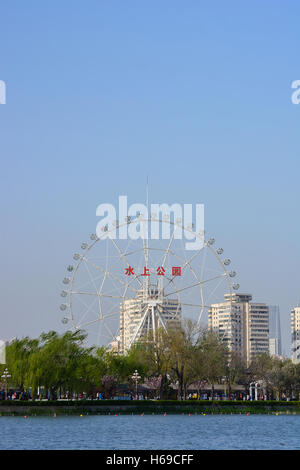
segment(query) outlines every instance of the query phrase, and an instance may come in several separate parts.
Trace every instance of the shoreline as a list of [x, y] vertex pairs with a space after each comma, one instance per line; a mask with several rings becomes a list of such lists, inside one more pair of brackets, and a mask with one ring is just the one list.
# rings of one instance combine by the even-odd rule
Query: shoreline
[[51, 416], [55, 415], [59, 416], [84, 415], [124, 415], [135, 414], [133, 415], [150, 414], [162, 415], [175, 414], [207, 415], [214, 414], [273, 414], [277, 415], [282, 414], [300, 414], [300, 401], [254, 401], [250, 402], [238, 401], [170, 401], [167, 400], [159, 401], [142, 400], [140, 401], [116, 400], [111, 400], [87, 401], [82, 400], [78, 401], [30, 401], [26, 402], [4, 401], [0, 402], [0, 416]]

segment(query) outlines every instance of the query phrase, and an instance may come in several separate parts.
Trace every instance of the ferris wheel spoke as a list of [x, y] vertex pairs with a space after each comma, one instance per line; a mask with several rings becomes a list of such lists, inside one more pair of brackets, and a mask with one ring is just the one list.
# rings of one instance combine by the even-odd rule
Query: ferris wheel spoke
[[95, 297], [95, 298], [90, 305], [86, 304], [86, 302], [80, 297], [77, 298], [80, 303], [86, 308], [89, 310], [92, 308], [95, 303], [97, 299], [97, 297]]
[[[99, 313], [100, 317], [102, 314], [102, 310], [101, 297], [98, 297], [98, 301]], [[100, 292], [102, 292], [102, 289], [104, 285], [107, 275], [107, 273], [105, 273], [102, 281], [101, 284], [99, 291]], [[99, 330], [98, 328], [98, 332], [99, 334]]]
[[[103, 291], [105, 282], [108, 276], [108, 272], [106, 271], [102, 282], [100, 287], [99, 292], [102, 296], [104, 296]], [[111, 287], [113, 292], [117, 293], [120, 288], [116, 286], [115, 282], [112, 278], [111, 281], [112, 285]], [[110, 289], [107, 293], [106, 291], [106, 295], [110, 294]]]
[[[122, 280], [116, 275], [114, 275], [110, 272], [109, 267], [109, 256], [112, 256], [110, 255], [109, 254], [109, 244], [107, 243], [106, 250], [106, 274], [108, 274], [112, 280], [112, 281], [113, 286], [115, 286], [114, 281], [116, 281], [122, 284], [125, 288], [126, 289], [128, 285], [129, 284], [124, 283], [124, 281], [120, 281]], [[119, 261], [119, 256], [117, 256], [115, 261]], [[108, 242], [109, 239], [107, 239], [107, 241]], [[113, 266], [112, 264], [111, 269]]]
[[73, 294], [76, 295], [74, 294], [82, 295], [93, 296], [97, 297], [101, 294], [97, 293], [93, 293], [81, 291], [71, 291], [72, 296]]
[[173, 292], [169, 293], [170, 294], [165, 294], [165, 298], [166, 297], [170, 295], [175, 294], [178, 292], [184, 291], [185, 290], [190, 289], [197, 286], [202, 285], [204, 284], [220, 278], [225, 276], [225, 274], [221, 274], [223, 275], [216, 276], [212, 278], [208, 279], [204, 281], [200, 281], [190, 286], [185, 287]]
[[149, 311], [150, 310], [148, 305], [147, 305], [143, 316], [136, 330], [135, 331], [134, 335], [132, 336], [129, 346], [129, 349], [135, 341], [138, 335], [139, 331], [142, 331], [145, 321]]
[[170, 253], [171, 246], [173, 242], [175, 234], [175, 230], [177, 229], [177, 226], [174, 224], [172, 236], [171, 235], [170, 240], [167, 249], [164, 254], [164, 257], [162, 263], [162, 267], [164, 268], [167, 258], [169, 255], [169, 251]]
[[109, 342], [113, 340], [115, 339], [111, 337], [111, 335], [106, 332], [106, 333], [103, 332], [104, 328], [102, 327], [105, 325], [101, 325], [101, 331], [100, 336], [102, 339], [106, 339], [107, 341], [105, 342]]
[[98, 324], [97, 340], [97, 343], [98, 345], [102, 336], [102, 322], [99, 321]]
[[[188, 267], [188, 262], [189, 262], [186, 257], [185, 243], [183, 239], [183, 236], [180, 240], [181, 249], [183, 257], [184, 264], [183, 265], [182, 269], [184, 270], [187, 265]], [[194, 254], [192, 258], [195, 256]]]
[[224, 279], [221, 279], [210, 293], [207, 299], [208, 300], [212, 297], [221, 284], [223, 280]]
[[[185, 261], [183, 266], [181, 268], [182, 273], [188, 266], [191, 268], [190, 264], [199, 254], [201, 250], [198, 250], [189, 260]], [[173, 276], [170, 280], [168, 284], [166, 285], [165, 289], [167, 288], [169, 284], [173, 281], [176, 276]]]
[[206, 266], [206, 259], [208, 250], [204, 250], [204, 252], [201, 268], [200, 274], [201, 278], [203, 278], [205, 266]]
[[108, 238], [106, 240], [105, 255], [105, 270], [107, 273], [108, 269], [108, 253], [109, 249]]
[[[76, 288], [79, 289], [84, 289], [89, 287], [90, 285], [91, 287], [91, 282], [89, 279], [87, 282], [81, 283], [81, 282], [77, 284], [76, 282]], [[103, 279], [103, 277], [101, 274], [100, 276], [94, 277], [94, 282], [96, 282]]]
[[107, 294], [100, 294], [101, 297], [108, 298], [122, 299], [123, 302], [124, 299], [124, 295], [122, 296], [118, 296]]
[[[85, 324], [82, 323], [85, 318], [87, 315], [91, 310], [94, 306], [95, 302], [96, 298], [89, 307], [83, 302], [81, 303], [84, 304], [87, 309], [83, 315], [78, 323], [78, 327], [80, 325], [81, 327], [85, 325]], [[97, 321], [99, 320], [95, 320], [91, 322]], [[81, 299], [80, 300], [81, 302]]]
[[[122, 251], [113, 239], [111, 239], [112, 242], [115, 247], [118, 251], [120, 255], [120, 256], [127, 265], [129, 268], [130, 266], [130, 265], [126, 257]], [[138, 277], [134, 274], [134, 278], [138, 281], [142, 288], [142, 284]]]
[[157, 311], [156, 309], [157, 315], [162, 326], [165, 331], [167, 332], [167, 328], [163, 318], [162, 317], [160, 313], [160, 309], [158, 305]]
[[113, 298], [120, 299], [124, 299], [124, 296], [120, 296], [105, 294], [100, 293], [102, 292], [97, 293], [93, 293], [81, 291], [73, 291], [71, 292], [73, 296], [73, 294], [84, 295], [95, 297]]
[[131, 256], [137, 253], [142, 252], [143, 249], [139, 248], [139, 249], [131, 251], [127, 251], [123, 254], [127, 257], [128, 256]]
[[102, 319], [103, 318], [104, 319], [112, 317], [118, 315], [118, 316], [120, 315], [120, 311], [116, 311], [118, 312], [115, 312], [103, 315]]
[[105, 269], [98, 265], [85, 258], [87, 262], [88, 263], [95, 268], [100, 270], [108, 276], [121, 284], [126, 288], [128, 288], [132, 290], [136, 293], [137, 291], [138, 290], [131, 286], [132, 285], [123, 281], [118, 277], [110, 272], [111, 271], [106, 271]]
[[115, 339], [115, 335], [111, 330], [110, 328], [105, 321], [104, 317], [103, 320], [103, 324], [108, 332], [111, 336], [111, 340]]
[[88, 273], [89, 279], [90, 277], [91, 283], [92, 283], [94, 287], [96, 292], [98, 292], [97, 287], [91, 274], [90, 269], [89, 269], [87, 264], [85, 258], [83, 258], [84, 261], [84, 265]]
[[[179, 315], [180, 309], [178, 308], [175, 313], [170, 311], [166, 306], [167, 305], [163, 305], [157, 304], [158, 310], [163, 314], [165, 312], [167, 312], [172, 318], [172, 320], [176, 320]], [[159, 316], [162, 321], [160, 314]], [[165, 330], [165, 327], [164, 328]]]
[[108, 307], [107, 305], [105, 309], [104, 309], [105, 311], [101, 315], [101, 319], [106, 317], [110, 314], [114, 312], [117, 307], [119, 313], [120, 315], [120, 304], [123, 304], [119, 302], [118, 302], [118, 308], [115, 303], [112, 304]]
[[[210, 293], [207, 299], [205, 300], [209, 301], [209, 300], [222, 283], [223, 279], [220, 279], [220, 280], [214, 288]], [[203, 311], [203, 308], [199, 316], [197, 323], [199, 325], [200, 323]], [[202, 292], [202, 296], [203, 298], [203, 294]], [[210, 308], [210, 307], [211, 306], [207, 307]]]
[[78, 324], [77, 329], [80, 329], [84, 327], [84, 328], [91, 325], [99, 322], [99, 318], [96, 318], [98, 319], [88, 321], [84, 323], [80, 324], [80, 323]]

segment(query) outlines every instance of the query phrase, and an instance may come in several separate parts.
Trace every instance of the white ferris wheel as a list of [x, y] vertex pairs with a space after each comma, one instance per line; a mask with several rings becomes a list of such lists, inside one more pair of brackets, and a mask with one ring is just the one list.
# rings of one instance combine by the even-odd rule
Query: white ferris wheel
[[212, 304], [224, 302], [224, 296], [231, 298], [233, 290], [239, 290], [239, 285], [233, 281], [237, 273], [231, 268], [231, 260], [224, 256], [224, 248], [216, 247], [215, 238], [204, 239], [203, 234], [195, 235], [202, 239], [201, 248], [194, 250], [186, 250], [186, 240], [177, 237], [178, 230], [194, 233], [192, 227], [184, 227], [180, 221], [175, 223], [165, 219], [155, 219], [163, 231], [167, 230], [170, 235], [167, 239], [154, 239], [143, 237], [137, 239], [121, 240], [111, 236], [123, 225], [140, 224], [140, 228], [153, 221], [153, 217], [145, 218], [140, 215], [135, 218], [127, 217], [123, 224], [116, 221], [114, 228], [110, 230], [105, 226], [100, 237], [92, 233], [89, 242], [82, 242], [80, 250], [73, 255], [73, 263], [67, 266], [67, 273], [63, 280], [64, 287], [61, 292], [62, 302], [59, 309], [63, 312], [62, 323], [69, 329], [86, 331], [90, 345], [106, 346], [125, 341], [127, 349], [141, 336], [151, 330], [155, 337], [156, 328], [168, 329], [168, 322], [181, 321], [191, 319], [200, 326], [205, 326], [208, 316], [208, 312]]

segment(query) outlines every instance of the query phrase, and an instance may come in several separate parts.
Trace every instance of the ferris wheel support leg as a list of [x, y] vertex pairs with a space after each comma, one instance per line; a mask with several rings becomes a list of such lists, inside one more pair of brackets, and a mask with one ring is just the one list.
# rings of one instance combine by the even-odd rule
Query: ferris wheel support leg
[[144, 315], [141, 320], [138, 326], [138, 327], [135, 332], [133, 337], [130, 342], [129, 349], [135, 341], [138, 335], [139, 331], [141, 331], [143, 327], [143, 326], [148, 314], [148, 306], [147, 308]]
[[159, 320], [163, 327], [166, 332], [167, 332], [167, 328], [163, 319], [160, 314], [158, 307], [157, 309], [157, 313]]
[[155, 343], [156, 341], [156, 330], [155, 319], [155, 315], [154, 306], [152, 306], [152, 323], [153, 335], [153, 339]]

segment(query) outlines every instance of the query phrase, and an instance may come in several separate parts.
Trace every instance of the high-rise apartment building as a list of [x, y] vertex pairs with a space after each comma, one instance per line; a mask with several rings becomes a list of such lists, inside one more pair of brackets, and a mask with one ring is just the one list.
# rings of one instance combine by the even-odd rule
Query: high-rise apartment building
[[271, 356], [281, 356], [282, 354], [281, 334], [280, 315], [279, 306], [277, 305], [269, 306], [269, 351]]
[[299, 363], [300, 361], [300, 306], [293, 308], [291, 312], [291, 335], [292, 355], [292, 359], [294, 363]]
[[263, 303], [255, 303], [251, 302], [253, 296], [249, 294], [226, 294], [224, 302], [212, 304], [209, 310], [208, 321], [209, 328], [217, 333], [228, 346], [229, 351], [235, 352], [241, 355], [248, 366], [254, 357], [264, 352], [269, 353], [269, 309], [267, 305]]
[[[137, 341], [148, 332], [151, 330], [155, 331], [164, 324], [167, 329], [180, 327], [181, 323], [181, 305], [177, 299], [171, 299], [168, 297], [164, 297], [162, 292], [157, 289], [152, 289], [146, 300], [143, 289], [139, 290], [135, 298], [127, 299], [120, 305], [120, 353], [125, 353], [130, 347], [133, 341]], [[142, 324], [146, 309], [150, 309], [155, 307], [155, 314], [148, 316], [144, 323]], [[153, 305], [151, 308], [151, 298], [153, 298]]]

